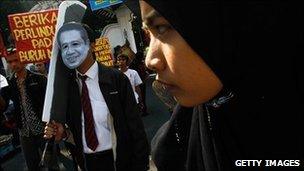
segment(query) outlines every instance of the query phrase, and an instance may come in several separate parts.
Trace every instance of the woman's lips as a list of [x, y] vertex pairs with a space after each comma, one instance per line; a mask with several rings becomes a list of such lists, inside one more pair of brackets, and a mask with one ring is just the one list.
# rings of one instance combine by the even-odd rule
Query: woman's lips
[[174, 89], [175, 91], [177, 87], [171, 84], [164, 82], [160, 80], [156, 80], [163, 88], [165, 90], [170, 92], [170, 93], [174, 92]]

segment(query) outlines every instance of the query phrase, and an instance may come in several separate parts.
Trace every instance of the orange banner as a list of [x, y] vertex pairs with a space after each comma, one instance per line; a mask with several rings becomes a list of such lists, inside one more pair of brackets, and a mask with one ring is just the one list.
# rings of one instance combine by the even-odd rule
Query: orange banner
[[55, 27], [57, 20], [57, 16], [58, 10], [48, 10], [44, 11], [26, 13], [14, 14], [8, 16], [10, 26], [12, 34], [13, 34], [16, 45], [16, 49], [19, 56], [20, 62], [24, 63], [45, 62], [50, 59], [51, 55], [53, 40], [55, 33]]
[[4, 56], [4, 58], [7, 54], [5, 45], [3, 41], [1, 28], [0, 30], [0, 57]]

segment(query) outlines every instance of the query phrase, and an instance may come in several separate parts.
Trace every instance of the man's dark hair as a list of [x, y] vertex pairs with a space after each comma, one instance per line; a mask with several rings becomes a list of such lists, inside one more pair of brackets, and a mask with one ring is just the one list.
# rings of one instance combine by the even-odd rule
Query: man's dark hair
[[99, 37], [98, 36], [97, 33], [92, 30], [88, 25], [74, 22], [68, 22], [70, 23], [63, 24], [61, 28], [58, 30], [57, 35], [57, 41], [60, 46], [60, 36], [62, 32], [73, 30], [76, 30], [80, 32], [81, 36], [85, 41], [88, 40], [91, 42], [89, 43], [95, 42], [95, 39]]

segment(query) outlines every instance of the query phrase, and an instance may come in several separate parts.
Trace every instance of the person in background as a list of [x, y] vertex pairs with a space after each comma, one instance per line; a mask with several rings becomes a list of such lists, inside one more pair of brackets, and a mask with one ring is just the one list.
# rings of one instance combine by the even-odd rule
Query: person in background
[[139, 85], [141, 91], [142, 97], [142, 108], [143, 116], [144, 116], [148, 115], [146, 101], [146, 82], [149, 77], [149, 74], [145, 65], [144, 60], [144, 54], [142, 51], [138, 50], [135, 57], [129, 65], [129, 68], [134, 70], [138, 72], [140, 79], [141, 77], [142, 82], [143, 83]]
[[[246, 2], [198, 1], [191, 4], [191, 8], [186, 8], [184, 1], [146, 0], [139, 0], [143, 27], [149, 33], [150, 43], [145, 62], [148, 68], [156, 72], [156, 79], [177, 101], [179, 105], [175, 109], [170, 120], [158, 131], [152, 142], [152, 157], [159, 171], [175, 170], [200, 171], [238, 170], [235, 164], [236, 160], [254, 159], [258, 160], [271, 159], [292, 159], [299, 160], [304, 158], [303, 123], [303, 106], [304, 84], [303, 67], [300, 59], [303, 55], [303, 24], [299, 22], [302, 18], [302, 5], [293, 2], [283, 3], [276, 1], [266, 2], [244, 1]], [[193, 24], [193, 17], [203, 24]], [[267, 167], [267, 170], [277, 169], [274, 167]], [[294, 169], [295, 168], [291, 166], [285, 170]], [[241, 170], [250, 169], [242, 166]]]
[[117, 63], [120, 71], [121, 71], [128, 77], [132, 87], [136, 100], [137, 104], [139, 105], [140, 109], [143, 109], [143, 104], [142, 95], [141, 91], [140, 86], [142, 83], [142, 81], [137, 72], [137, 71], [128, 68], [129, 61], [129, 57], [123, 54], [121, 54], [117, 56]]
[[0, 114], [1, 112], [1, 115], [4, 110], [6, 106], [6, 103], [4, 99], [3, 98], [1, 93], [3, 88], [6, 89], [8, 87], [8, 83], [6, 78], [2, 75], [0, 73]]
[[35, 65], [36, 69], [37, 72], [42, 74], [43, 75], [47, 77], [48, 73], [46, 68], [45, 63], [41, 62], [37, 62], [33, 65]]
[[37, 72], [36, 68], [34, 64], [30, 63], [31, 64], [27, 64], [26, 69], [32, 72]]
[[[0, 75], [0, 113], [1, 117], [0, 115], [1, 128], [0, 128], [1, 130], [0, 131], [2, 132], [2, 123], [3, 121], [2, 122], [3, 115], [2, 117], [3, 113], [3, 112], [6, 106], [6, 103], [2, 96], [4, 95], [1, 94], [3, 87], [4, 89], [8, 87], [8, 83], [5, 77], [1, 74]], [[2, 168], [2, 161], [0, 164], [0, 171], [4, 170]]]
[[120, 53], [121, 55], [121, 47], [122, 46], [118, 45], [114, 47], [114, 52], [113, 57], [114, 55], [113, 61], [114, 67], [117, 68], [118, 68], [117, 61], [117, 57]]
[[[126, 169], [140, 171], [146, 171], [149, 167], [149, 147], [142, 121], [140, 117], [135, 98], [130, 82], [124, 74], [115, 69], [98, 64], [94, 59], [92, 51], [94, 49], [95, 33], [86, 25], [72, 22], [64, 24], [58, 31], [57, 40], [61, 52], [62, 62], [71, 71], [70, 80], [68, 107], [66, 114], [66, 121], [73, 135], [77, 150], [81, 153], [79, 161], [81, 166], [86, 170], [91, 170], [120, 171]], [[54, 136], [57, 141], [68, 137], [68, 131], [65, 130], [62, 123], [53, 121], [48, 123], [45, 129], [45, 138], [50, 138]]]
[[16, 122], [14, 116], [15, 116], [14, 111], [14, 109], [12, 101], [6, 99], [9, 99], [9, 87], [7, 79], [2, 75], [0, 75], [0, 114], [3, 116], [0, 116], [2, 118], [3, 118], [2, 122], [5, 131], [7, 131], [13, 135], [12, 144], [17, 149], [20, 144], [19, 135], [18, 130], [16, 126]]
[[8, 66], [13, 72], [11, 76], [8, 81], [9, 87], [6, 93], [5, 101], [8, 105], [9, 100], [13, 101], [15, 111], [14, 111], [16, 123], [19, 130], [20, 137], [20, 141], [25, 160], [28, 168], [28, 170], [34, 171], [39, 170], [39, 164], [41, 156], [41, 152], [45, 142], [43, 138], [43, 134], [45, 125], [42, 121], [42, 113], [47, 80], [43, 75], [37, 74], [26, 69], [24, 64], [20, 63], [16, 51], [12, 51], [6, 58]]

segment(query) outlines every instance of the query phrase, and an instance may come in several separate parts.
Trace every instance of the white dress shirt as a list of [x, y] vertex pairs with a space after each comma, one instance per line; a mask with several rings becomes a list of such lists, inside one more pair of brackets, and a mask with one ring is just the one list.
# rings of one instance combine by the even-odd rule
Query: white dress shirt
[[[98, 69], [98, 65], [96, 61], [89, 69], [85, 74], [88, 77], [85, 82], [86, 82], [88, 88], [89, 96], [91, 103], [93, 114], [95, 127], [95, 131], [98, 139], [99, 144], [95, 151], [93, 151], [89, 148], [88, 148], [85, 137], [84, 122], [84, 113], [82, 110], [82, 136], [83, 148], [83, 152], [88, 154], [90, 153], [94, 153], [110, 149], [112, 148], [112, 143], [110, 126], [108, 123], [107, 119], [110, 114], [108, 107], [102, 94], [99, 86]], [[80, 90], [80, 94], [81, 92], [82, 85], [80, 77], [78, 79], [78, 74], [82, 75], [76, 70], [77, 79], [79, 84]]]

